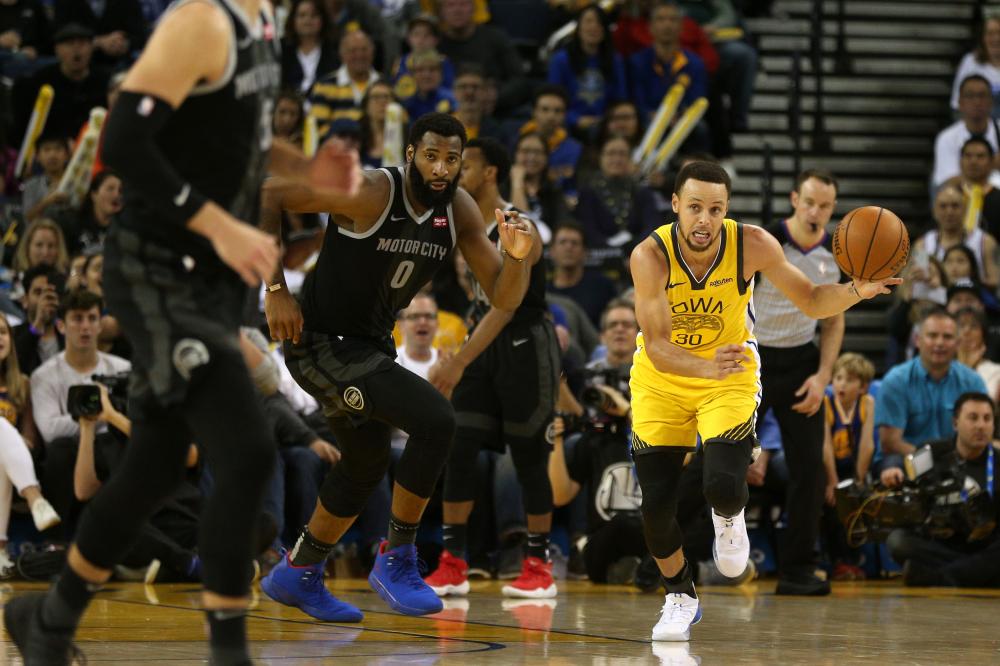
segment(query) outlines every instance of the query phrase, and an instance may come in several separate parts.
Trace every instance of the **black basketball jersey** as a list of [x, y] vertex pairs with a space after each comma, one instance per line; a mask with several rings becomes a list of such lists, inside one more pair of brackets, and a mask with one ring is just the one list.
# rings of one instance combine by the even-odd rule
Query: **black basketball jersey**
[[[545, 298], [546, 284], [546, 272], [543, 260], [539, 261], [531, 267], [528, 289], [520, 305], [515, 312], [511, 324], [518, 324], [526, 322], [534, 322], [545, 316], [547, 305]], [[474, 299], [473, 304], [473, 320], [477, 323], [490, 310], [491, 302], [479, 282], [470, 273], [469, 278], [473, 286]], [[487, 228], [487, 235], [490, 241], [494, 243], [498, 250], [502, 249], [498, 225], [494, 220]], [[508, 205], [506, 211], [517, 211], [512, 205]]]
[[[226, 210], [239, 220], [254, 225], [258, 224], [260, 188], [265, 177], [272, 138], [271, 126], [274, 101], [280, 86], [280, 69], [275, 25], [270, 15], [262, 11], [256, 27], [238, 6], [228, 0], [212, 0], [228, 17], [233, 30], [226, 73], [219, 81], [196, 86], [169, 119], [156, 138], [157, 145], [173, 168], [191, 187]], [[196, 265], [221, 265], [208, 240], [198, 234], [157, 219], [159, 212], [142, 199], [141, 193], [128, 187], [128, 174], [123, 174], [125, 203], [119, 223], [196, 261]]]
[[302, 306], [305, 330], [342, 336], [383, 339], [391, 334], [397, 315], [446, 262], [451, 261], [451, 252], [457, 240], [452, 205], [435, 207], [418, 216], [406, 195], [404, 167], [380, 169], [389, 178], [390, 188], [388, 204], [375, 224], [362, 234], [331, 225], [328, 229], [315, 269], [308, 275], [302, 289]]

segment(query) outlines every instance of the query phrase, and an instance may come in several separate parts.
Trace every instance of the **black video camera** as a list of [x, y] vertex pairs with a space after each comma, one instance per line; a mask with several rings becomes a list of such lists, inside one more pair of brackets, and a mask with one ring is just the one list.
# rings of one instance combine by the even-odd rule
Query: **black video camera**
[[603, 430], [614, 424], [624, 420], [624, 417], [615, 416], [608, 413], [614, 406], [613, 401], [598, 386], [606, 386], [619, 392], [624, 396], [626, 400], [630, 399], [629, 379], [630, 365], [616, 367], [606, 367], [587, 368], [584, 375], [585, 385], [580, 394], [580, 401], [585, 411], [578, 428], [572, 428], [567, 423], [567, 430]]
[[[70, 385], [67, 401], [67, 408], [69, 413], [75, 421], [82, 417], [90, 417], [98, 415], [102, 410], [99, 385], [95, 384]], [[125, 413], [127, 409], [129, 372], [125, 372], [111, 375], [95, 374], [91, 377], [93, 381], [103, 385], [107, 388], [112, 406], [119, 412]]]
[[847, 527], [849, 545], [858, 546], [869, 540], [883, 541], [891, 530], [898, 528], [914, 529], [933, 539], [949, 539], [957, 535], [965, 537], [968, 542], [980, 541], [990, 535], [996, 526], [996, 516], [991, 498], [972, 477], [968, 476], [959, 464], [934, 464], [931, 448], [926, 446], [907, 456], [904, 463], [905, 483], [899, 490], [878, 490], [846, 480], [838, 484], [836, 491], [836, 505], [838, 517]]

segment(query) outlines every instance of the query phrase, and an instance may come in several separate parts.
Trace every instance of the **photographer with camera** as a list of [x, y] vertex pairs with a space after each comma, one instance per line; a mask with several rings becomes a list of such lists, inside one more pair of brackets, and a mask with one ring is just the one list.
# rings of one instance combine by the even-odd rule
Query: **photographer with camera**
[[[73, 534], [80, 506], [74, 495], [73, 481], [80, 429], [77, 419], [80, 415], [78, 408], [86, 404], [92, 415], [100, 411], [99, 394], [78, 389], [73, 393], [84, 401], [71, 405], [70, 397], [71, 387], [95, 384], [94, 375], [111, 377], [130, 372], [131, 364], [125, 359], [98, 351], [98, 340], [101, 330], [102, 299], [94, 293], [82, 289], [69, 292], [63, 299], [56, 323], [57, 329], [65, 338], [65, 349], [42, 364], [31, 375], [32, 414], [45, 446], [45, 458], [42, 468], [42, 484], [52, 505], [63, 519], [62, 534], [68, 540]], [[118, 446], [107, 432], [107, 426], [102, 423], [97, 426], [96, 448], [100, 457], [108, 446]]]
[[[899, 528], [892, 531], [887, 540], [892, 557], [904, 565], [904, 584], [919, 586], [1000, 587], [1000, 541], [995, 526], [1000, 510], [1000, 497], [995, 486], [995, 460], [1000, 457], [1000, 447], [992, 441], [994, 429], [994, 408], [989, 396], [981, 392], [966, 392], [955, 401], [953, 416], [954, 436], [930, 442], [906, 459], [906, 474], [898, 459], [888, 460], [880, 478], [884, 486], [900, 488], [906, 479], [933, 494], [929, 516], [919, 528]], [[922, 452], [929, 449], [934, 466], [928, 470]]]
[[640, 513], [641, 497], [629, 453], [629, 438], [631, 433], [628, 383], [638, 326], [632, 302], [614, 298], [601, 316], [601, 340], [607, 349], [607, 358], [588, 364], [586, 385], [579, 398], [583, 405], [578, 419], [568, 419], [580, 424], [579, 428], [567, 427], [567, 436], [574, 430], [583, 430], [576, 439], [564, 444], [563, 419], [558, 419], [553, 438], [553, 450], [548, 463], [548, 472], [553, 491], [554, 504], [559, 507], [570, 503], [582, 490], [587, 493], [587, 533], [583, 540], [582, 553], [588, 577], [595, 583], [627, 583], [639, 561], [647, 552]]

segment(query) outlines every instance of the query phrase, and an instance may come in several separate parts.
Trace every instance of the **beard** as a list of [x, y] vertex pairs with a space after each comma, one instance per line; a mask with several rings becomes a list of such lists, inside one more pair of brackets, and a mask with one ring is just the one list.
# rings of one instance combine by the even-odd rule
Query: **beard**
[[422, 175], [416, 165], [411, 162], [408, 166], [409, 180], [415, 197], [419, 203], [429, 208], [444, 206], [452, 203], [456, 193], [460, 176], [460, 171], [446, 188], [440, 191], [432, 189]]

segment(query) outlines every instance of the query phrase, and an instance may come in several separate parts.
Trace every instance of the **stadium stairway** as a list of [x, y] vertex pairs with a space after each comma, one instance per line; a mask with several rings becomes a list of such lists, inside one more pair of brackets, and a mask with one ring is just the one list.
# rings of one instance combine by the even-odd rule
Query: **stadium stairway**
[[[816, 83], [810, 58], [813, 0], [777, 0], [773, 17], [747, 20], [760, 52], [760, 67], [750, 121], [751, 132], [734, 137], [737, 171], [731, 208], [737, 220], [755, 223], [762, 222], [762, 173], [766, 143], [773, 153], [772, 210], [775, 217], [785, 216], [795, 171], [788, 109], [793, 102], [793, 52], [801, 52], [802, 93], [799, 97], [802, 134], [801, 168], [826, 168], [837, 174], [841, 186], [835, 223], [842, 214], [858, 206], [873, 204], [887, 206], [904, 220], [913, 236], [929, 225], [928, 180], [933, 161], [933, 141], [938, 130], [952, 121], [949, 106], [952, 80], [958, 60], [970, 47], [975, 0], [899, 0], [895, 1], [823, 0], [823, 122], [829, 141], [829, 151], [813, 145], [812, 133], [816, 119]], [[865, 353], [884, 372], [886, 311], [892, 299], [886, 297], [849, 311], [844, 349]], [[848, 68], [837, 62], [838, 4], [844, 5], [844, 34]]]

